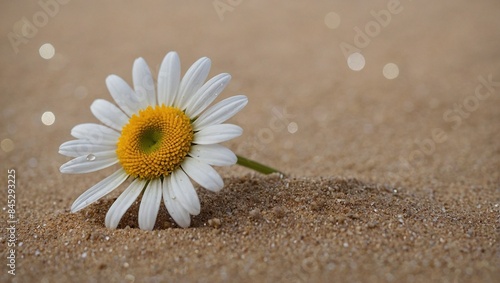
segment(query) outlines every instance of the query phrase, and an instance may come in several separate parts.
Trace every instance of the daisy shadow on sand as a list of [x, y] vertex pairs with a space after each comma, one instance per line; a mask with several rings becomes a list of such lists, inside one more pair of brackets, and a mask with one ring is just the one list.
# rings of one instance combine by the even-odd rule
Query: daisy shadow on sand
[[[280, 184], [273, 181], [280, 179], [278, 175], [273, 175], [260, 179], [256, 179], [248, 175], [247, 176], [236, 178], [236, 177], [225, 179], [225, 193], [220, 192], [216, 193], [205, 190], [198, 186], [194, 186], [199, 196], [200, 203], [204, 208], [199, 215], [192, 217], [190, 227], [197, 228], [209, 226], [212, 219], [218, 219], [223, 221], [229, 218], [250, 216], [252, 209], [258, 209], [264, 203], [280, 206], [275, 201], [267, 202], [263, 202], [260, 198], [271, 199], [267, 194], [272, 194], [273, 190], [265, 190], [271, 181], [276, 187]], [[107, 212], [116, 200], [116, 197], [109, 197], [98, 200], [83, 210], [80, 216], [81, 220], [88, 223], [96, 228], [101, 227], [105, 222], [105, 216]], [[138, 225], [138, 215], [143, 195], [142, 193], [131, 205], [126, 211], [117, 227], [118, 229], [129, 228], [140, 228]], [[169, 228], [181, 227], [169, 213], [165, 206], [160, 206], [154, 228], [156, 230], [163, 230]], [[235, 221], [231, 224], [225, 222], [224, 225], [238, 225], [239, 221]]]

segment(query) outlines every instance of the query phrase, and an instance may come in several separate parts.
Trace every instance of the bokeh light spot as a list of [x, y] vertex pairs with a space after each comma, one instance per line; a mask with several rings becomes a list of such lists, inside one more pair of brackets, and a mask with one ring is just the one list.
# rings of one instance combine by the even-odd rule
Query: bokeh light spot
[[38, 165], [38, 160], [35, 158], [33, 157], [28, 160], [28, 165], [33, 168], [37, 167]]
[[75, 88], [74, 93], [75, 97], [79, 98], [77, 99], [82, 99], [87, 96], [88, 92], [86, 87], [84, 86], [79, 86]]
[[55, 121], [55, 116], [52, 112], [48, 111], [46, 112], [44, 112], [41, 117], [41, 120], [43, 124], [48, 126], [52, 125]]
[[289, 133], [293, 134], [297, 132], [298, 130], [298, 124], [295, 122], [291, 122], [290, 124], [289, 122], [287, 129]]
[[11, 139], [7, 138], [5, 139], [3, 139], [0, 144], [1, 149], [5, 152], [9, 152], [13, 150], [14, 148], [14, 143]]
[[330, 12], [325, 16], [324, 21], [325, 25], [329, 28], [331, 29], [335, 29], [339, 27], [341, 22], [341, 18], [340, 17], [337, 13], [333, 12]]
[[350, 54], [347, 60], [347, 63], [350, 69], [354, 71], [359, 71], [363, 69], [365, 65], [365, 60], [364, 56], [360, 53], [357, 52], [355, 53]]
[[41, 57], [48, 60], [54, 57], [55, 53], [55, 49], [53, 45], [49, 43], [44, 43], [39, 49], [39, 53]]
[[393, 63], [387, 63], [383, 68], [383, 74], [385, 78], [390, 79], [394, 79], [398, 77], [399, 75], [399, 69], [397, 65]]

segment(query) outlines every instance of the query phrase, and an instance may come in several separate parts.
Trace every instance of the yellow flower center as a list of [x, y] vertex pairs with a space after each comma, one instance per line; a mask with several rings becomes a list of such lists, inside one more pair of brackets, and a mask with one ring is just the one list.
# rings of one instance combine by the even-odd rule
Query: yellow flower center
[[152, 179], [166, 176], [179, 167], [189, 151], [194, 134], [190, 120], [184, 112], [177, 108], [161, 105], [154, 108], [150, 106], [143, 110], [139, 111], [138, 115], [134, 114], [123, 128], [117, 146], [116, 152], [120, 163], [124, 169], [129, 175], [143, 179]]

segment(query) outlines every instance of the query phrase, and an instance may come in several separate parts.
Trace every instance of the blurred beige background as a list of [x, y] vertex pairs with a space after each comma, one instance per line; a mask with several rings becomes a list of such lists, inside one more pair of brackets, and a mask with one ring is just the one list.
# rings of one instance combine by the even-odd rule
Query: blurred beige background
[[[168, 51], [175, 50], [180, 54], [183, 72], [200, 56], [212, 58], [212, 76], [225, 71], [232, 75], [232, 80], [220, 98], [242, 93], [249, 97], [250, 104], [231, 121], [244, 127], [244, 135], [228, 144], [234, 151], [285, 171], [298, 178], [351, 177], [376, 184], [389, 184], [412, 193], [432, 194], [439, 202], [469, 209], [485, 209], [498, 214], [500, 199], [500, 18], [500, 2], [493, 0], [471, 1], [389, 0], [365, 1], [318, 1], [312, 2], [227, 0], [205, 1], [42, 1], [5, 1], [1, 2], [0, 85], [1, 122], [0, 129], [2, 171], [16, 167], [18, 180], [19, 212], [28, 226], [39, 225], [28, 221], [51, 215], [55, 211], [64, 211], [85, 188], [104, 177], [106, 172], [81, 176], [62, 176], [57, 168], [68, 159], [57, 154], [59, 144], [70, 139], [69, 130], [78, 123], [95, 122], [88, 108], [97, 97], [112, 100], [103, 81], [110, 74], [116, 74], [131, 82], [131, 69], [134, 58], [144, 57], [155, 74], [163, 57]], [[250, 173], [245, 169], [234, 167], [220, 170], [224, 177], [240, 177]], [[498, 274], [498, 267], [487, 272], [481, 279], [488, 280]], [[31, 263], [41, 268], [46, 262], [35, 260]], [[348, 59], [345, 51], [360, 53]], [[1, 181], [5, 184], [6, 174], [2, 172]], [[483, 258], [490, 265], [493, 258]]]

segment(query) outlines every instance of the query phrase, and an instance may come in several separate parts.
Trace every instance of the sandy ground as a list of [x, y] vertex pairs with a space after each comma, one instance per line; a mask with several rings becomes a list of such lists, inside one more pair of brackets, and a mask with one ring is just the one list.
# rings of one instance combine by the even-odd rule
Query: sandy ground
[[[2, 221], [0, 282], [497, 282], [500, 277], [499, 229], [500, 191], [500, 2], [493, 0], [475, 1], [317, 1], [305, 4], [288, 1], [214, 1], [203, 1], [62, 1], [45, 9], [37, 2], [1, 1], [0, 66]], [[70, 129], [78, 123], [95, 122], [88, 108], [95, 98], [111, 99], [103, 80], [113, 72], [130, 82], [133, 59], [143, 56], [156, 73], [163, 56], [172, 49], [179, 52], [184, 70], [201, 55], [212, 58], [212, 75], [228, 71], [234, 78], [221, 97], [245, 93], [251, 103], [231, 121], [244, 127], [244, 136], [226, 144], [236, 152], [288, 172], [286, 177], [260, 175], [236, 166], [219, 169], [225, 180], [225, 188], [217, 194], [198, 189], [203, 208], [187, 230], [176, 226], [162, 207], [154, 232], [141, 231], [137, 227], [138, 202], [129, 210], [116, 231], [104, 228], [104, 215], [123, 187], [79, 213], [71, 214], [68, 207], [84, 191], [114, 170], [82, 175], [62, 175], [57, 168], [69, 159], [57, 153], [59, 145], [70, 138]], [[16, 169], [16, 276], [9, 275], [7, 183], [7, 169]], [[341, 48], [350, 45], [362, 53], [367, 65], [360, 71], [351, 71]], [[55, 46], [55, 56], [47, 60], [40, 57], [39, 49], [45, 42]], [[399, 76], [387, 80], [382, 70], [388, 62], [399, 67]], [[54, 113], [56, 122], [47, 127], [40, 119], [46, 110]], [[24, 30], [26, 37], [9, 37]], [[35, 29], [27, 29], [27, 20]]]

